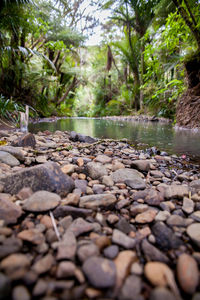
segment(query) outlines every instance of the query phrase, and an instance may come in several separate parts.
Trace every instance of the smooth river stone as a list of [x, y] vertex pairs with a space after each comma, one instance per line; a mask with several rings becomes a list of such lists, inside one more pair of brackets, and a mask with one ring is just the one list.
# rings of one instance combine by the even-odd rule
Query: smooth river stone
[[83, 265], [83, 269], [82, 267], [84, 273], [87, 277], [90, 283], [96, 288], [108, 288], [114, 286], [116, 278], [116, 268], [115, 263], [111, 260], [106, 259], [99, 257], [95, 257], [93, 256], [86, 260]]
[[195, 223], [191, 224], [189, 227], [188, 225], [187, 232], [188, 235], [194, 243], [200, 248], [200, 223]]
[[199, 272], [197, 263], [195, 259], [191, 256], [187, 254], [183, 254], [179, 256], [177, 264], [177, 274], [179, 283], [182, 288], [185, 292], [189, 294], [193, 294], [195, 291], [198, 285], [199, 281]]
[[37, 191], [26, 200], [22, 208], [27, 211], [34, 212], [42, 212], [47, 211], [53, 209], [58, 206], [59, 203], [61, 199], [59, 195], [46, 191]]
[[0, 162], [1, 162], [13, 167], [16, 166], [20, 165], [20, 163], [14, 156], [9, 153], [4, 151], [0, 151]]
[[132, 169], [124, 168], [123, 169], [119, 169], [112, 174], [112, 178], [115, 183], [126, 182], [124, 181], [129, 180], [133, 181], [135, 180], [137, 181], [137, 185], [138, 184], [140, 180], [142, 184], [143, 183], [145, 182], [142, 180], [143, 174], [142, 174], [136, 170]]
[[95, 180], [95, 179], [99, 179], [99, 178], [108, 174], [108, 173], [106, 169], [101, 163], [90, 162], [87, 164], [87, 168], [88, 174], [91, 178]]
[[16, 223], [18, 218], [22, 215], [22, 210], [20, 206], [18, 206], [10, 200], [8, 199], [4, 199], [4, 198], [0, 196], [0, 219], [4, 220], [5, 224], [12, 224]]
[[94, 210], [100, 207], [107, 207], [116, 203], [117, 201], [116, 197], [114, 195], [110, 194], [96, 194], [94, 195], [84, 196], [80, 198], [79, 207], [90, 209], [92, 209]]

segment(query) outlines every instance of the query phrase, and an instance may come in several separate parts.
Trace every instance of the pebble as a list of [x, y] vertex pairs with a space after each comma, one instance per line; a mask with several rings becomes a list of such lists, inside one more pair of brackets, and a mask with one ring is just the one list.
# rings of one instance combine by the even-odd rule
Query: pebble
[[94, 256], [89, 258], [84, 262], [83, 267], [83, 271], [84, 273], [87, 277], [89, 281], [92, 285], [93, 286], [97, 288], [108, 288], [114, 286], [116, 278], [116, 267], [113, 261], [108, 259], [106, 259], [99, 257], [94, 257]]
[[177, 274], [178, 280], [180, 285], [183, 290], [184, 291], [189, 294], [194, 294], [199, 283], [199, 272], [197, 263], [193, 257], [189, 255], [184, 253], [185, 254], [181, 254], [178, 258], [177, 265]]
[[188, 235], [195, 244], [196, 242], [196, 244], [200, 249], [200, 223], [195, 223], [191, 224], [191, 225], [187, 227], [187, 233]]
[[[197, 166], [185, 165], [179, 157], [165, 154], [153, 156], [157, 150], [152, 147], [150, 151], [133, 149], [127, 142], [105, 141], [83, 145], [84, 142], [92, 140], [79, 134], [72, 134], [78, 142], [69, 141], [70, 133], [58, 131], [54, 133], [43, 132], [33, 135], [26, 137], [23, 142], [34, 143], [28, 148], [1, 149], [17, 158], [21, 164], [13, 167], [0, 161], [0, 295], [0, 299], [41, 299], [45, 300], [68, 299], [90, 299], [109, 300], [113, 299], [128, 300], [172, 300], [184, 298], [199, 300], [199, 270], [200, 256], [198, 250], [200, 246], [199, 232], [200, 210], [200, 177]], [[11, 141], [19, 140], [20, 133], [7, 133], [8, 148]]]
[[37, 191], [27, 199], [24, 203], [22, 209], [31, 212], [44, 212], [53, 209], [57, 207], [61, 199], [59, 195], [46, 191]]

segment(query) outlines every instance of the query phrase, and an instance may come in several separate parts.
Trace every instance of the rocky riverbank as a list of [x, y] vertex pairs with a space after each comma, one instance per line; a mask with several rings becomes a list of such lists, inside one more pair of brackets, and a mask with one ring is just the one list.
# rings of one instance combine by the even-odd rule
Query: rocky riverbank
[[24, 136], [18, 132], [0, 131], [1, 141], [7, 144], [0, 147], [0, 299], [26, 300], [33, 299], [53, 300], [60, 299], [148, 300], [200, 299], [199, 276], [200, 254], [200, 181], [199, 166], [195, 166], [181, 158], [164, 153], [158, 154], [154, 148], [144, 151], [135, 150], [126, 141], [98, 140], [67, 132], [41, 132], [36, 135], [28, 134]]

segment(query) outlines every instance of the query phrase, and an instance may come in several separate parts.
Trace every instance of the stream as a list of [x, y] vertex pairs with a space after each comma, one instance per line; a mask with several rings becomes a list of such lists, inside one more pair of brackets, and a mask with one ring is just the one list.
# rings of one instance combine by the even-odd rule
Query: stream
[[64, 131], [74, 131], [86, 135], [99, 138], [120, 139], [126, 138], [131, 141], [135, 147], [147, 149], [145, 148], [155, 147], [161, 151], [165, 151], [170, 154], [185, 155], [189, 157], [193, 161], [200, 162], [200, 131], [195, 132], [191, 130], [175, 129], [172, 124], [168, 124], [159, 122], [153, 122], [116, 120], [89, 118], [77, 118], [69, 118], [50, 120], [41, 120], [41, 122], [29, 124], [29, 131], [33, 133], [46, 130], [53, 132], [57, 130]]

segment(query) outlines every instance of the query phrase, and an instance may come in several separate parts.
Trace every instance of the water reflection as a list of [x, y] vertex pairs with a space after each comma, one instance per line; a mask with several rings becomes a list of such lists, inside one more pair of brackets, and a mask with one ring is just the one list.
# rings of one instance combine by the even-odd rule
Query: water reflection
[[126, 138], [132, 141], [136, 145], [140, 143], [145, 144], [149, 147], [155, 146], [160, 149], [170, 153], [183, 154], [189, 155], [200, 159], [200, 132], [192, 132], [188, 130], [175, 130], [170, 124], [166, 124], [147, 122], [125, 121], [119, 121], [81, 118], [68, 118], [58, 120], [55, 122], [43, 122], [35, 124], [30, 124], [29, 129], [32, 132], [36, 132], [46, 130], [52, 131], [53, 132], [57, 130], [66, 131], [75, 131], [82, 134], [100, 138], [108, 138], [119, 139]]

